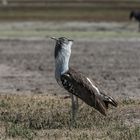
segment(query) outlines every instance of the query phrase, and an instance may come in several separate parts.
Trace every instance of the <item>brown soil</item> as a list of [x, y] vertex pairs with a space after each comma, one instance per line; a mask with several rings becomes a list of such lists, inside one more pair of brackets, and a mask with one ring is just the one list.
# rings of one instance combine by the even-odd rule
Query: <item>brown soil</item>
[[[72, 49], [72, 54], [71, 58], [70, 65], [76, 68], [87, 75], [92, 79], [98, 80], [102, 85], [109, 93], [115, 97], [128, 98], [133, 98], [137, 99], [140, 98], [140, 41], [138, 40], [104, 40], [86, 40], [76, 39]], [[35, 40], [17, 39], [12, 40], [8, 39], [0, 40], [0, 93], [37, 93], [58, 94], [62, 94], [67, 93], [58, 86], [55, 80], [54, 75], [54, 62], [53, 53], [55, 44], [52, 40], [44, 39]]]

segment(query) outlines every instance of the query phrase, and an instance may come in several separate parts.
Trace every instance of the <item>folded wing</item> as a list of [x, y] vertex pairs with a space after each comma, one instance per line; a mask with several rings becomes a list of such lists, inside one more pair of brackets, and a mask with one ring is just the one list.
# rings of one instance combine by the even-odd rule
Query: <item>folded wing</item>
[[108, 96], [101, 92], [100, 91], [95, 84], [95, 83], [81, 73], [74, 71], [76, 70], [70, 69], [69, 70], [61, 76], [61, 81], [64, 88], [69, 92], [80, 98], [82, 100], [87, 104], [93, 107], [101, 113], [101, 114], [106, 115], [107, 109], [108, 109], [108, 105], [110, 104], [116, 107], [117, 105], [117, 103], [112, 97]]

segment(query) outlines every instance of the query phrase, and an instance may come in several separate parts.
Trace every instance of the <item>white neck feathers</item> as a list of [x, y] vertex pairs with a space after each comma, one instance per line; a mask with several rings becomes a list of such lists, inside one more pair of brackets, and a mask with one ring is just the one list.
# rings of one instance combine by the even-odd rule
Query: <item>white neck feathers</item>
[[55, 76], [57, 81], [59, 81], [62, 74], [63, 74], [69, 70], [69, 61], [71, 53], [71, 45], [73, 44], [69, 43], [67, 46], [63, 46], [61, 50], [58, 54], [58, 55], [55, 60]]

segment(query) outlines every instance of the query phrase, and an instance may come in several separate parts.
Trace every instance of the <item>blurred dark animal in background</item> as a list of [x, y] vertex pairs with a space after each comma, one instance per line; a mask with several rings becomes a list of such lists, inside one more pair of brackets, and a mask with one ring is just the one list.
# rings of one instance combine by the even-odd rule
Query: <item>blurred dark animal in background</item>
[[140, 33], [140, 11], [131, 11], [129, 17], [131, 21], [133, 18], [137, 21], [139, 22], [139, 28], [138, 26], [139, 30]]

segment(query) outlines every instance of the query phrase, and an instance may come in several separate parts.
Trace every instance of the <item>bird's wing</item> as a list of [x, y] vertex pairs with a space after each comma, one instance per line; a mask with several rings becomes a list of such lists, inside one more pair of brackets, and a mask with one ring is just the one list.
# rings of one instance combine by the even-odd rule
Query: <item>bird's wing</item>
[[76, 70], [71, 69], [65, 73], [61, 76], [61, 81], [64, 88], [69, 92], [73, 94], [83, 100], [84, 102], [98, 110], [98, 111], [104, 115], [106, 115], [106, 111], [108, 107], [108, 101], [104, 101], [108, 96], [105, 95], [101, 93], [95, 84], [87, 77], [86, 77], [81, 73], [74, 71]]

